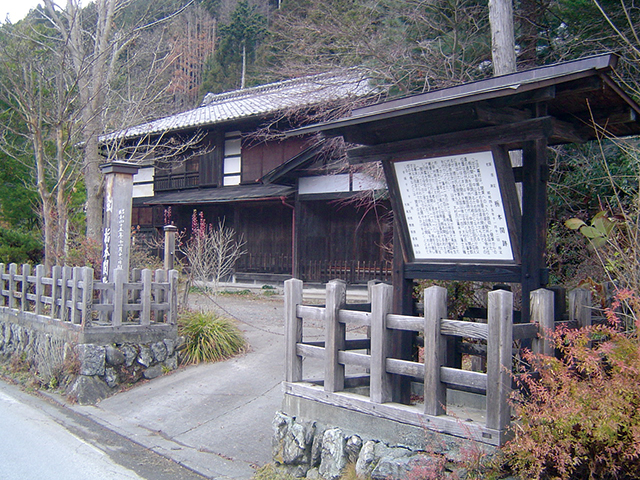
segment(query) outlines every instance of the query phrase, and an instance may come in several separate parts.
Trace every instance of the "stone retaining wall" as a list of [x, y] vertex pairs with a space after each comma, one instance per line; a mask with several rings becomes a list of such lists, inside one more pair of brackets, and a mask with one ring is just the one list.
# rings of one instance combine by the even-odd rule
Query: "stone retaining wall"
[[374, 480], [404, 480], [408, 478], [438, 478], [463, 479], [480, 474], [484, 463], [490, 459], [496, 450], [488, 445], [446, 435], [435, 435], [431, 432], [425, 446], [393, 445], [345, 431], [340, 428], [320, 424], [314, 421], [298, 421], [294, 417], [278, 411], [273, 421], [274, 434], [273, 441], [273, 457], [276, 467], [299, 478], [331, 480], [337, 480], [348, 465], [353, 465], [359, 478], [370, 478]]
[[66, 394], [73, 400], [81, 404], [92, 404], [117, 392], [120, 388], [144, 379], [151, 379], [177, 368], [178, 364], [177, 348], [183, 343], [176, 332], [166, 332], [162, 335], [134, 335], [132, 342], [121, 342], [122, 335], [115, 335], [110, 343], [108, 335], [101, 334], [102, 343], [84, 343], [85, 335], [70, 325], [43, 319], [25, 318], [4, 312], [0, 317], [0, 358], [5, 361], [18, 362], [31, 368], [42, 383], [57, 387], [66, 387]]

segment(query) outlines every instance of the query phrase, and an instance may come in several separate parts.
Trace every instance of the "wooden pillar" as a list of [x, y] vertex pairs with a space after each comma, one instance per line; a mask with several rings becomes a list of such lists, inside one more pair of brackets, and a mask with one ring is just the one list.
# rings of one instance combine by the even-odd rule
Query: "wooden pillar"
[[339, 321], [339, 310], [343, 308], [346, 303], [346, 282], [339, 280], [331, 280], [326, 287], [325, 328], [325, 349], [324, 390], [327, 392], [337, 392], [344, 389], [345, 371], [345, 367], [338, 362], [338, 355], [340, 351], [345, 349], [346, 339], [346, 329], [344, 324]]
[[544, 267], [544, 255], [546, 247], [547, 227], [547, 186], [548, 176], [547, 153], [547, 141], [543, 139], [525, 143], [523, 153], [523, 206], [522, 229], [522, 249], [521, 253], [522, 263], [522, 311], [521, 322], [529, 322], [530, 310], [529, 301], [531, 292], [545, 285], [546, 281], [542, 274]]
[[28, 287], [28, 278], [31, 273], [31, 266], [28, 264], [22, 264], [22, 275], [21, 290], [20, 311], [28, 311], [28, 302], [27, 295], [29, 290]]
[[285, 382], [297, 382], [302, 380], [302, 357], [297, 354], [297, 344], [302, 342], [302, 320], [297, 314], [297, 307], [302, 303], [303, 293], [303, 281], [296, 279], [289, 279], [284, 283], [285, 297]]
[[487, 392], [486, 396], [487, 410], [486, 425], [490, 428], [502, 431], [508, 426], [510, 419], [510, 410], [508, 399], [511, 389], [512, 354], [513, 334], [513, 293], [503, 290], [497, 290], [488, 293], [488, 329], [487, 352]]
[[441, 320], [447, 316], [447, 289], [435, 285], [424, 290], [424, 401], [425, 413], [429, 415], [443, 415], [446, 411], [446, 385], [441, 382], [440, 376], [441, 368], [445, 363], [446, 349], [445, 338], [441, 334]]
[[[399, 233], [400, 226], [394, 221], [392, 282], [393, 286], [393, 313], [404, 315], [413, 315], [413, 279], [405, 279], [405, 266], [402, 242]], [[413, 332], [394, 330], [392, 334], [392, 345], [390, 356], [394, 358], [406, 360], [413, 360], [414, 350], [413, 341], [415, 336]], [[411, 381], [409, 377], [398, 375], [393, 375], [393, 401], [398, 403], [409, 404], [411, 393]]]
[[576, 321], [578, 328], [583, 328], [591, 325], [592, 321], [592, 314], [591, 293], [585, 289], [574, 289], [569, 292], [569, 321]]
[[553, 291], [545, 289], [539, 289], [531, 292], [531, 313], [530, 318], [532, 323], [536, 323], [539, 329], [538, 338], [533, 340], [533, 352], [550, 356], [554, 354], [553, 342], [551, 337], [553, 333], [555, 325], [555, 314], [554, 310], [555, 296]]
[[164, 270], [172, 270], [174, 267], [175, 255], [175, 251], [176, 237], [177, 227], [173, 225], [165, 225], [164, 228]]
[[392, 376], [386, 372], [386, 363], [391, 347], [390, 341], [391, 339], [390, 333], [386, 326], [386, 319], [392, 308], [392, 303], [393, 287], [385, 284], [378, 284], [371, 287], [371, 334], [370, 397], [372, 402], [377, 403], [384, 403], [392, 400]]

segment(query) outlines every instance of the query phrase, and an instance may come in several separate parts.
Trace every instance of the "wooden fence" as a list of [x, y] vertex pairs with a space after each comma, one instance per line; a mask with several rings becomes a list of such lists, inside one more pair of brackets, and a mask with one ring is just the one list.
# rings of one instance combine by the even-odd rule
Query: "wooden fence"
[[82, 329], [88, 329], [94, 327], [119, 327], [136, 326], [151, 327], [155, 325], [175, 324], [177, 317], [177, 299], [178, 275], [177, 271], [156, 270], [155, 275], [149, 270], [132, 270], [132, 281], [126, 281], [125, 271], [116, 269], [114, 282], [102, 283], [94, 280], [92, 267], [64, 267], [56, 266], [52, 268], [51, 276], [46, 276], [44, 265], [37, 265], [34, 270], [30, 265], [23, 265], [19, 274], [17, 264], [0, 264], [0, 307], [5, 307], [18, 312], [46, 317], [50, 319], [75, 325]]
[[[424, 291], [424, 318], [391, 314], [392, 287], [383, 283], [372, 287], [371, 312], [349, 310], [345, 304], [346, 284], [341, 281], [328, 282], [325, 307], [302, 305], [302, 280], [292, 279], [285, 282], [285, 325], [286, 349], [285, 394], [344, 408], [494, 445], [500, 445], [505, 441], [510, 418], [508, 399], [511, 390], [514, 340], [533, 339], [534, 349], [539, 352], [552, 353], [552, 348], [544, 333], [554, 328], [554, 292], [542, 289], [531, 293], [532, 323], [513, 324], [513, 294], [500, 289], [489, 293], [486, 323], [480, 323], [447, 319], [446, 289], [435, 286]], [[448, 413], [447, 390], [459, 390], [486, 395], [485, 421], [466, 421]], [[463, 338], [486, 343], [486, 373], [464, 370], [451, 361], [456, 338]], [[424, 362], [417, 362], [391, 358], [390, 353], [394, 331], [411, 331], [424, 335]], [[405, 405], [392, 402], [393, 392], [392, 375], [408, 376], [423, 383], [424, 405]], [[589, 295], [578, 292], [570, 294], [570, 321], [587, 325], [590, 321]], [[320, 358], [324, 364], [323, 381], [314, 383], [303, 379], [303, 358]], [[303, 327], [305, 319], [324, 323], [325, 342], [304, 342]], [[346, 339], [346, 325], [370, 327], [370, 339]], [[369, 375], [350, 378], [345, 375], [346, 365], [355, 365], [365, 369]], [[369, 386], [368, 396], [347, 391], [349, 386]]]
[[385, 261], [367, 261], [345, 260], [337, 261], [319, 260], [315, 261], [311, 260], [300, 263], [300, 276], [303, 281], [325, 283], [335, 279], [340, 279], [345, 281], [350, 284], [365, 283], [371, 280], [380, 280], [386, 282], [391, 282], [392, 273], [391, 262]]

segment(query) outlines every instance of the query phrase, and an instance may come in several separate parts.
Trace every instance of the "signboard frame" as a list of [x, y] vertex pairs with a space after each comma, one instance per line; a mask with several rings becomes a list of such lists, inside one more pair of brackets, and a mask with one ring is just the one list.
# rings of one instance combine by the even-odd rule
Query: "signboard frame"
[[[420, 155], [414, 155], [410, 158], [399, 156], [383, 162], [393, 210], [400, 213], [396, 218], [405, 262], [410, 270], [421, 270], [425, 273], [420, 278], [431, 278], [430, 271], [434, 278], [438, 278], [437, 268], [419, 268], [428, 265], [475, 265], [482, 266], [486, 276], [487, 267], [493, 265], [505, 267], [512, 266], [519, 266], [521, 262], [521, 222], [520, 205], [515, 185], [515, 181], [509, 155], [506, 149], [500, 146], [485, 147], [485, 146], [445, 155], [430, 154]], [[414, 250], [414, 243], [411, 237], [411, 230], [405, 209], [407, 197], [403, 198], [403, 191], [401, 187], [404, 182], [398, 179], [396, 164], [435, 161], [443, 162], [473, 156], [492, 157], [498, 184], [500, 208], [504, 213], [504, 218], [508, 231], [508, 236], [511, 247], [511, 258], [494, 258], [469, 255], [430, 257], [423, 255], [416, 257]], [[471, 277], [475, 276], [472, 272]]]

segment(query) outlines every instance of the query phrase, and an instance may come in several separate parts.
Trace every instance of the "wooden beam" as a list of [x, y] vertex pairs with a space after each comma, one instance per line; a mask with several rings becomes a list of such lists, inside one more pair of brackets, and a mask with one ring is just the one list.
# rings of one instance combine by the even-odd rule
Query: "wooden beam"
[[532, 117], [531, 112], [511, 107], [496, 108], [485, 104], [478, 104], [475, 108], [477, 119], [485, 123], [493, 125], [501, 125], [511, 123], [516, 123], [528, 120]]
[[378, 161], [393, 161], [420, 158], [426, 156], [432, 157], [440, 155], [456, 154], [484, 148], [490, 149], [492, 145], [502, 144], [506, 145], [548, 138], [553, 132], [552, 117], [543, 117], [516, 123], [480, 128], [413, 139], [351, 149], [346, 152], [350, 163], [354, 164]]
[[455, 264], [435, 263], [429, 264], [415, 263], [405, 265], [404, 272], [405, 278], [418, 279], [450, 280], [471, 281], [481, 281], [507, 283], [518, 283], [521, 279], [521, 268], [519, 265], [505, 264]]

